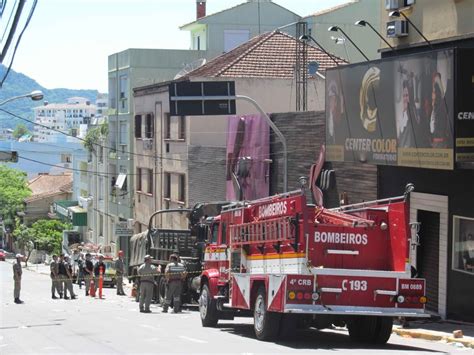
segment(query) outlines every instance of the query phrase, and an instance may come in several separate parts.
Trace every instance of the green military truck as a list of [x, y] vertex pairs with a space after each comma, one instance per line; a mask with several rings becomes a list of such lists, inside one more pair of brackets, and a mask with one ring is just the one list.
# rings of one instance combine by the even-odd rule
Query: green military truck
[[[149, 255], [153, 257], [152, 263], [163, 271], [168, 263], [170, 255], [176, 253], [187, 270], [187, 276], [182, 293], [182, 303], [189, 303], [195, 302], [199, 299], [200, 279], [204, 250], [208, 234], [208, 229], [205, 218], [220, 215], [221, 208], [229, 202], [211, 202], [209, 203], [198, 203], [191, 209], [173, 209], [157, 211], [150, 216], [148, 230], [132, 236], [129, 243], [128, 275], [130, 281], [137, 282], [137, 273], [139, 266], [143, 264], [145, 255]], [[157, 228], [152, 224], [155, 216], [170, 213], [186, 213], [189, 221], [189, 228], [184, 230]], [[154, 300], [163, 304], [166, 290], [166, 281], [162, 274], [157, 276], [154, 296]]]

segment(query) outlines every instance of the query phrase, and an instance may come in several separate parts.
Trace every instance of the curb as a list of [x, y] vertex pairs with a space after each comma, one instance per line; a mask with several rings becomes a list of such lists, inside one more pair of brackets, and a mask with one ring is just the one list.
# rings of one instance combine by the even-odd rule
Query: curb
[[432, 341], [445, 341], [449, 343], [454, 343], [454, 342], [463, 344], [466, 347], [474, 349], [474, 340], [465, 339], [461, 338], [455, 338], [449, 335], [419, 330], [395, 329], [394, 328], [392, 332], [400, 336], [404, 337], [419, 338]]

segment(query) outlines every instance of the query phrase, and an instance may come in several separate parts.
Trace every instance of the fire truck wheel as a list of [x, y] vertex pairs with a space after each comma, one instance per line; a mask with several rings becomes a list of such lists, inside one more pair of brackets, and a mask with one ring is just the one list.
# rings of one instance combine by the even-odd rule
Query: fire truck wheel
[[269, 312], [267, 309], [265, 288], [261, 286], [258, 290], [257, 295], [255, 302], [254, 313], [254, 329], [256, 336], [259, 340], [271, 340], [275, 338], [278, 334], [280, 326], [281, 314], [273, 312]]
[[349, 335], [352, 341], [366, 343], [370, 343], [375, 336], [377, 324], [377, 317], [361, 316], [356, 316], [348, 322], [347, 326], [349, 331]]
[[373, 343], [378, 344], [386, 344], [390, 337], [392, 332], [393, 322], [393, 318], [389, 317], [377, 317], [377, 321], [376, 330], [374, 334]]
[[203, 327], [214, 327], [218, 324], [218, 319], [216, 301], [213, 299], [207, 284], [204, 284], [202, 288], [201, 293], [199, 300], [199, 308], [201, 320]]

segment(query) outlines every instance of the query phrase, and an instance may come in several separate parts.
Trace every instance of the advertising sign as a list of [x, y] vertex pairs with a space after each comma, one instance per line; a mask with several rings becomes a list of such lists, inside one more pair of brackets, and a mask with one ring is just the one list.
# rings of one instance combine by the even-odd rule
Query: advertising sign
[[133, 234], [133, 229], [130, 229], [128, 225], [127, 221], [119, 221], [114, 224], [115, 231], [114, 229], [114, 235], [118, 237], [127, 236], [132, 236]]
[[457, 65], [456, 78], [456, 96], [457, 102], [455, 115], [456, 127], [456, 162], [474, 162], [474, 74], [474, 49], [458, 49], [456, 61]]
[[403, 56], [340, 67], [326, 71], [326, 161], [355, 161], [381, 165], [388, 165], [440, 169], [453, 169], [453, 139], [454, 135], [453, 116], [453, 50], [441, 50], [407, 56]]

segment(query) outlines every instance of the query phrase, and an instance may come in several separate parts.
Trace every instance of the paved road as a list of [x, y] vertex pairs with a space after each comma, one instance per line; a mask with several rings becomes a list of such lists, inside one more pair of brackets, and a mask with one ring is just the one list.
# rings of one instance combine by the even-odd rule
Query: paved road
[[472, 349], [458, 349], [451, 345], [420, 340], [401, 338], [393, 334], [387, 346], [367, 348], [350, 342], [346, 331], [318, 331], [310, 330], [298, 334], [294, 342], [268, 343], [257, 341], [254, 337], [250, 319], [239, 318], [234, 321], [224, 321], [215, 329], [201, 328], [198, 312], [194, 310], [187, 310], [182, 314], [163, 314], [158, 306], [152, 306], [153, 314], [138, 313], [138, 304], [129, 297], [120, 297], [115, 295], [115, 289], [105, 289], [105, 300], [94, 299], [84, 296], [83, 290], [75, 289], [79, 296], [78, 300], [52, 300], [49, 293], [50, 287], [49, 276], [25, 270], [21, 296], [25, 303], [21, 305], [13, 304], [13, 294], [12, 267], [10, 263], [0, 262], [0, 278], [1, 282], [0, 301], [0, 355], [13, 354], [50, 353], [56, 354], [77, 353], [113, 354], [118, 353], [209, 353], [213, 354], [230, 353], [245, 354], [306, 353], [379, 354], [432, 354], [443, 353], [472, 354]]

